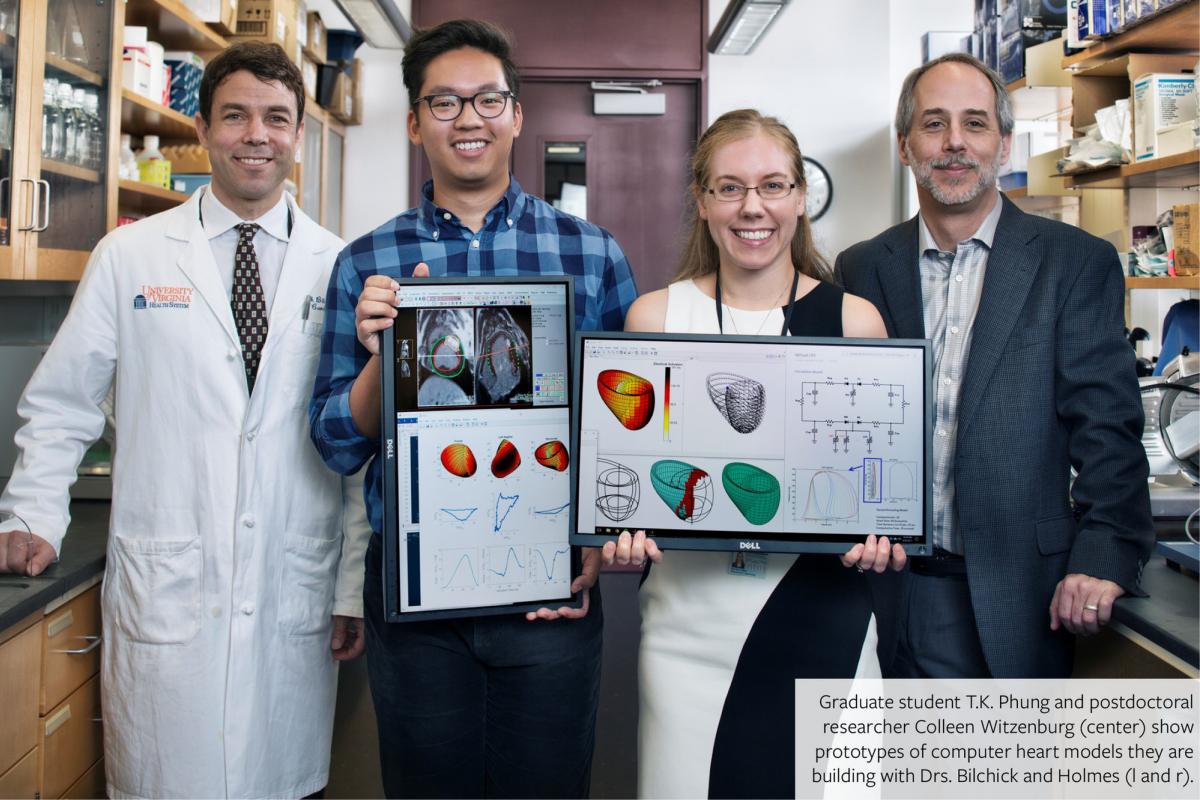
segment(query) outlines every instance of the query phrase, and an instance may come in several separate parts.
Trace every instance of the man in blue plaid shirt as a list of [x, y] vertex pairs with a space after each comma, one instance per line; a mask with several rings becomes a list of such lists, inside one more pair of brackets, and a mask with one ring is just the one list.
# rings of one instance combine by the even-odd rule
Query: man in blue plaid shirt
[[367, 463], [366, 504], [374, 532], [366, 561], [365, 618], [369, 676], [378, 723], [382, 772], [388, 797], [582, 797], [588, 794], [600, 673], [602, 619], [597, 582], [598, 552], [585, 550], [583, 572], [571, 589], [586, 592], [583, 608], [542, 609], [528, 617], [498, 616], [389, 625], [385, 620], [381, 588], [382, 466], [379, 460], [380, 396], [379, 335], [394, 323], [396, 277], [411, 275], [506, 276], [564, 273], [574, 275], [579, 329], [619, 330], [637, 291], [623, 251], [607, 231], [559, 211], [525, 192], [509, 173], [510, 151], [522, 124], [518, 78], [505, 34], [487, 23], [459, 19], [416, 34], [407, 46], [402, 72], [411, 99], [407, 133], [428, 157], [434, 179], [423, 188], [421, 204], [350, 244], [339, 256], [326, 296], [326, 327], [310, 416], [313, 440], [330, 468], [350, 475]]

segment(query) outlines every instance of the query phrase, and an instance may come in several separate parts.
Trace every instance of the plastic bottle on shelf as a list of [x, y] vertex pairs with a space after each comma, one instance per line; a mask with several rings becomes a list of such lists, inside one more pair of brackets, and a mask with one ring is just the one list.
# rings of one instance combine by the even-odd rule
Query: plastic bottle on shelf
[[171, 162], [167, 160], [159, 150], [159, 137], [155, 135], [147, 135], [142, 138], [144, 147], [137, 157], [140, 180], [160, 187], [164, 189], [170, 189]]
[[119, 166], [119, 178], [125, 180], [131, 180], [135, 181], [140, 180], [138, 161], [131, 147], [131, 134], [121, 134], [120, 139]]
[[58, 80], [51, 78], [47, 78], [44, 83], [43, 96], [43, 114], [42, 143], [41, 148], [43, 157], [51, 158], [54, 148], [54, 131], [60, 117], [57, 102], [57, 94]]
[[73, 154], [72, 150], [74, 137], [73, 100], [74, 95], [72, 86], [66, 83], [60, 83], [57, 88], [59, 116], [54, 133], [54, 148], [51, 158], [61, 161], [71, 161]]
[[87, 157], [88, 165], [92, 168], [99, 170], [105, 168], [105, 145], [106, 135], [100, 119], [98, 94], [94, 91], [88, 91], [85, 96], [85, 114], [89, 128], [89, 151]]
[[10, 70], [9, 72], [0, 72], [0, 146], [11, 148], [12, 140], [13, 83]]
[[92, 131], [85, 106], [86, 102], [86, 91], [80, 87], [73, 90], [72, 126], [73, 130], [73, 153], [70, 159], [74, 163], [87, 167], [92, 167], [91, 158], [91, 139]]

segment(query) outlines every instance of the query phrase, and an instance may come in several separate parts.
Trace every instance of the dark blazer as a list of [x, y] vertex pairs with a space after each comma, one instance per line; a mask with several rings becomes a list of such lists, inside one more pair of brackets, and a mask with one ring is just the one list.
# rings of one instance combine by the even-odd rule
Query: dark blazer
[[[965, 551], [970, 592], [985, 657], [994, 677], [1058, 677], [1070, 674], [1074, 641], [1068, 633], [1049, 631], [1049, 607], [1057, 582], [1070, 572], [1114, 581], [1133, 594], [1154, 539], [1147, 484], [1148, 466], [1140, 440], [1144, 421], [1135, 371], [1135, 353], [1123, 337], [1124, 283], [1114, 247], [1072, 226], [1026, 214], [1005, 199], [989, 259], [960, 397], [954, 476], [958, 527]], [[918, 222], [916, 217], [840, 254], [834, 269], [844, 289], [876, 304], [892, 337], [925, 338], [918, 260]], [[1079, 474], [1071, 486], [1070, 468]]]

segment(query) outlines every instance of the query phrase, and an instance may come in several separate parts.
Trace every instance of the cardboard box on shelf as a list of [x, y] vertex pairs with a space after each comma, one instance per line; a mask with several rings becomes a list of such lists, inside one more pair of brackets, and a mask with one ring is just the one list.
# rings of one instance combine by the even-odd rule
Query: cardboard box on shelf
[[1178, 73], [1151, 73], [1139, 76], [1133, 81], [1134, 161], [1142, 161], [1162, 156], [1157, 149], [1158, 131], [1188, 122], [1197, 118], [1198, 110], [1195, 75]]
[[313, 60], [306, 56], [302, 56], [301, 64], [300, 65], [306, 94], [310, 100], [316, 101], [318, 85], [318, 65]]
[[361, 61], [357, 59], [346, 65], [346, 70], [337, 70], [331, 73], [327, 64], [324, 70], [326, 79], [333, 79], [333, 86], [326, 107], [334, 118], [348, 125], [356, 125], [362, 123], [361, 92]]
[[306, 40], [304, 48], [304, 53], [317, 63], [324, 63], [327, 59], [327, 39], [325, 26], [318, 12], [311, 12], [307, 15], [306, 26]]
[[186, 6], [210, 27], [222, 34], [229, 35], [235, 34], [238, 15], [238, 0], [184, 0]]
[[1162, 158], [1187, 152], [1196, 149], [1200, 144], [1197, 140], [1197, 119], [1179, 124], [1165, 127], [1156, 131], [1156, 139], [1155, 150], [1158, 155], [1156, 157]]
[[149, 57], [145, 50], [141, 48], [126, 47], [123, 51], [123, 64], [122, 81], [123, 87], [141, 96], [149, 98], [150, 93], [150, 85], [151, 65]]
[[351, 76], [339, 70], [334, 78], [334, 88], [327, 109], [334, 118], [342, 121], [353, 112], [353, 89]]
[[294, 36], [294, 18], [292, 0], [239, 0], [236, 39], [251, 39], [277, 43], [289, 53], [293, 51], [288, 48], [289, 36]]
[[293, 0], [294, 10], [295, 41], [302, 47], [307, 44], [308, 40], [307, 19], [308, 15], [307, 0]]
[[1174, 205], [1172, 211], [1174, 231], [1175, 270], [1176, 275], [1185, 276], [1200, 274], [1200, 204], [1192, 204]]

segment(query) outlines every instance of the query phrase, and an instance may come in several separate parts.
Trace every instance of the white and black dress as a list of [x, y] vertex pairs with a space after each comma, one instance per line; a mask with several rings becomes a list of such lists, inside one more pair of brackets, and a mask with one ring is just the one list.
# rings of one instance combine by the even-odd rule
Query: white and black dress
[[[881, 676], [871, 594], [863, 575], [842, 567], [836, 555], [747, 555], [745, 565], [735, 566], [733, 553], [671, 551], [650, 571], [640, 591], [642, 621], [640, 654], [639, 797], [794, 797], [794, 681], [798, 678], [868, 678]], [[842, 289], [822, 282], [799, 300], [791, 315], [790, 333], [805, 336], [841, 336]], [[714, 301], [689, 280], [669, 285], [665, 328], [666, 332], [717, 333], [719, 328]], [[778, 332], [784, 323], [783, 310], [745, 312], [725, 306], [725, 330]]]

